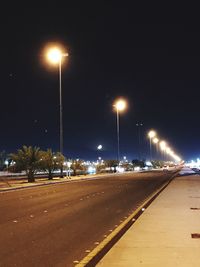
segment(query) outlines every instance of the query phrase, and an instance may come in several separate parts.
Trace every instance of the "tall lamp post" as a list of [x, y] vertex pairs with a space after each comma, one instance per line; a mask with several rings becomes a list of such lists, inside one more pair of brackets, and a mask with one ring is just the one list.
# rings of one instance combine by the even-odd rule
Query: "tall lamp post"
[[[53, 48], [49, 48], [46, 55], [49, 62], [55, 65], [58, 65], [59, 77], [59, 108], [60, 126], [60, 153], [63, 154], [63, 120], [62, 95], [62, 62], [63, 58], [68, 56], [68, 53], [63, 53], [62, 50], [57, 47], [51, 47]], [[60, 177], [63, 177], [63, 168], [61, 168], [61, 172]]]
[[150, 142], [150, 160], [152, 160], [152, 153], [151, 144], [152, 140], [151, 142], [152, 138], [154, 138], [156, 136], [156, 132], [154, 130], [150, 130], [148, 133], [148, 135]]
[[99, 151], [98, 158], [98, 160], [101, 160], [100, 151], [102, 151], [103, 146], [101, 144], [97, 146], [97, 150]]
[[123, 99], [118, 99], [115, 103], [114, 105], [113, 105], [116, 110], [117, 127], [117, 156], [118, 164], [119, 166], [120, 158], [120, 129], [119, 116], [120, 112], [124, 111], [126, 109], [127, 105], [126, 101]]
[[165, 141], [162, 141], [159, 143], [163, 158], [163, 161], [165, 161], [165, 154], [167, 145]]
[[154, 137], [153, 140], [153, 142], [156, 146], [156, 151], [158, 157], [159, 150], [158, 149], [159, 139], [156, 137]]

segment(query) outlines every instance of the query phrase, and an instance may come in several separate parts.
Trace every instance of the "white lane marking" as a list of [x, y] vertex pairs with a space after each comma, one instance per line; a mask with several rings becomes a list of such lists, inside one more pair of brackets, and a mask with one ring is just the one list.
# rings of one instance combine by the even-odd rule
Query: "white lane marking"
[[100, 243], [98, 242], [93, 243], [96, 245], [97, 245]]
[[80, 261], [77, 260], [73, 261], [73, 263], [80, 263], [78, 262]]
[[30, 217], [33, 218], [35, 216], [31, 214]]
[[127, 216], [125, 216], [124, 219], [127, 219]]
[[110, 229], [109, 232], [110, 232], [114, 231]]
[[115, 227], [118, 227], [118, 225], [115, 225]]
[[108, 235], [104, 235], [104, 238], [108, 237], [106, 236]]
[[44, 213], [47, 213], [49, 211], [45, 210], [44, 209]]
[[89, 250], [84, 251], [87, 253], [88, 253], [91, 251]]
[[15, 223], [19, 222], [17, 220], [13, 220], [14, 224]]

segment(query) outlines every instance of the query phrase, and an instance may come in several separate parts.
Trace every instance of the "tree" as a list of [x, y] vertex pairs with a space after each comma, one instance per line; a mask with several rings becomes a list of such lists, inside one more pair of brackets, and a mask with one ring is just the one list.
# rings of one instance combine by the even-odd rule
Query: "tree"
[[63, 165], [64, 167], [65, 158], [63, 154], [59, 152], [57, 152], [57, 154], [56, 152], [54, 156], [56, 163], [56, 169], [60, 169], [61, 173], [60, 172], [60, 177], [63, 178]]
[[114, 172], [116, 172], [116, 168], [118, 165], [118, 160], [112, 159], [108, 160], [105, 160], [105, 166], [111, 169], [110, 170], [112, 170], [112, 168], [114, 168]]
[[77, 174], [77, 170], [79, 170], [86, 171], [86, 167], [83, 165], [83, 161], [78, 159], [76, 160], [72, 160], [71, 163], [71, 167], [70, 167], [73, 171], [74, 176], [78, 175]]
[[6, 156], [6, 152], [5, 151], [1, 151], [0, 154], [0, 170], [3, 170], [5, 167], [5, 162], [7, 157]]
[[39, 167], [40, 157], [40, 150], [38, 147], [34, 147], [30, 146], [29, 147], [25, 146], [23, 146], [21, 150], [20, 148], [17, 152], [10, 155], [11, 159], [14, 161], [17, 168], [26, 172], [28, 178], [28, 182], [35, 182], [35, 178], [34, 176], [37, 171]]
[[143, 168], [145, 167], [145, 161], [143, 160], [134, 159], [133, 161], [132, 159], [132, 163], [134, 167], [138, 167]]
[[96, 171], [97, 173], [101, 173], [101, 172], [105, 171], [106, 166], [104, 162], [100, 162], [102, 163], [98, 163], [96, 166]]
[[55, 154], [53, 153], [51, 149], [46, 150], [48, 151], [40, 151], [40, 167], [43, 171], [44, 170], [48, 172], [48, 178], [49, 180], [53, 179], [53, 172], [57, 167], [56, 162], [57, 164], [57, 158]]
[[131, 163], [127, 162], [122, 162], [124, 163], [120, 164], [120, 168], [121, 167], [125, 169], [125, 171], [129, 171], [133, 170], [133, 165]]
[[152, 160], [151, 162], [154, 168], [160, 168], [164, 166], [164, 161], [158, 160]]

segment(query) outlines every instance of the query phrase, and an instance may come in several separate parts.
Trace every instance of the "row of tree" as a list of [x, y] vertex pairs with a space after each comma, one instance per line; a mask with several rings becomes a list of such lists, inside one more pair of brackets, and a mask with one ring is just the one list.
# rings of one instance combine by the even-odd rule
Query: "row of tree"
[[[69, 166], [65, 166], [65, 157], [59, 152], [54, 153], [51, 149], [44, 151], [37, 147], [28, 146], [24, 146], [16, 152], [9, 155], [9, 166], [8, 170], [11, 172], [18, 172], [25, 171], [28, 178], [28, 182], [35, 182], [35, 174], [39, 171], [43, 171], [47, 173], [49, 180], [53, 179], [53, 173], [58, 170], [60, 170], [60, 177], [63, 177], [63, 168], [69, 169]], [[111, 160], [106, 160], [102, 162], [95, 166], [97, 172], [105, 171], [107, 169], [112, 170], [115, 172], [118, 165], [118, 161], [110, 159]], [[78, 170], [83, 173], [87, 173], [87, 167], [82, 160], [70, 160], [70, 170], [72, 170], [74, 175], [76, 175]], [[133, 163], [127, 162], [121, 162], [120, 165], [122, 167], [126, 170], [133, 170], [135, 166], [141, 168], [145, 167], [145, 160], [140, 160], [136, 159], [131, 161]], [[7, 159], [5, 151], [0, 152], [0, 167], [5, 165], [5, 160]], [[155, 160], [151, 162], [154, 168], [161, 167], [165, 164], [161, 161], [155, 161]]]
[[[35, 182], [35, 174], [40, 171], [45, 171], [48, 175], [49, 180], [53, 179], [54, 171], [60, 170], [60, 177], [63, 177], [63, 168], [69, 169], [69, 166], [65, 166], [65, 157], [59, 152], [54, 153], [51, 149], [44, 151], [37, 147], [27, 146], [23, 146], [22, 148], [17, 150], [17, 152], [9, 155], [9, 161], [8, 159], [9, 165], [8, 170], [15, 173], [25, 171], [29, 182]], [[77, 171], [84, 173], [87, 171], [87, 167], [82, 160], [70, 160], [70, 170], [73, 170], [73, 175], [77, 175]], [[97, 171], [101, 171], [103, 168], [108, 167], [111, 169], [113, 167], [115, 168], [119, 163], [115, 160], [108, 160], [103, 164], [97, 165]], [[0, 157], [1, 161], [0, 162], [1, 166], [5, 168], [6, 152], [1, 152]]]

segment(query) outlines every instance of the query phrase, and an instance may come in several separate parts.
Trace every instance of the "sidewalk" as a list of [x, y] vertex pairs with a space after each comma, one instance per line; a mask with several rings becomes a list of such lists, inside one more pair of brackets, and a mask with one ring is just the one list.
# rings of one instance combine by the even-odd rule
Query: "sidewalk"
[[[191, 175], [178, 177], [169, 184], [169, 185], [151, 204], [131, 227], [111, 249], [97, 265], [99, 267], [135, 267], [139, 266], [150, 267], [200, 267], [200, 202], [200, 175]], [[192, 238], [192, 234], [199, 234], [199, 238]], [[194, 237], [198, 237], [198, 235], [194, 235]]]

